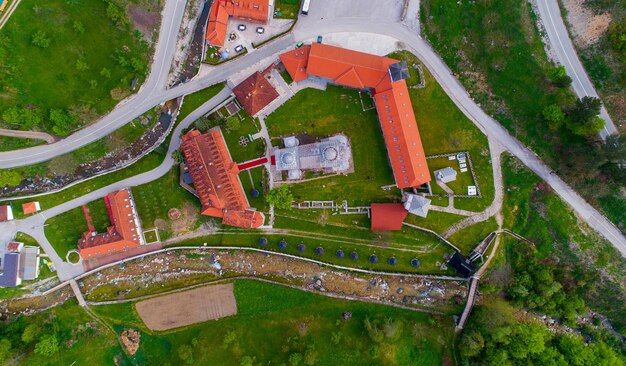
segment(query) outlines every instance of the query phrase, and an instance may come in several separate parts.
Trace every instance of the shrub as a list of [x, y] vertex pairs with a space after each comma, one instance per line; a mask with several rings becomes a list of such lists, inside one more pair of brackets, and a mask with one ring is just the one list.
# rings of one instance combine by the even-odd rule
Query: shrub
[[50, 39], [47, 35], [46, 32], [40, 30], [33, 34], [32, 39], [32, 43], [37, 46], [41, 48], [45, 48], [49, 47], [50, 43]]

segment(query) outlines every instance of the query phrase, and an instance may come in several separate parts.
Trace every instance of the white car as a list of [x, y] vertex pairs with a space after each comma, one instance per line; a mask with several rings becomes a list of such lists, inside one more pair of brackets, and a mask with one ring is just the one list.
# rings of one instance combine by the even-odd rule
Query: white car
[[244, 47], [242, 45], [238, 45], [234, 48], [235, 52], [239, 53], [243, 51]]
[[256, 31], [258, 34], [263, 34], [265, 31], [264, 27], [258, 27], [257, 26]]
[[245, 31], [247, 27], [246, 26], [245, 24], [239, 24], [237, 28], [240, 31]]

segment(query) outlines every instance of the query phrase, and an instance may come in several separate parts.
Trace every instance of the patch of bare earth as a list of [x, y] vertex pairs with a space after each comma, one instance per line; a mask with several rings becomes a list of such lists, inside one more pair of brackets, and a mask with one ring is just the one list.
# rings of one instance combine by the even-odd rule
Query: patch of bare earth
[[586, 48], [596, 42], [608, 29], [612, 18], [610, 13], [606, 12], [600, 14], [596, 14], [590, 9], [584, 6], [584, 0], [563, 0], [563, 5], [567, 10], [567, 20], [571, 26], [572, 33], [575, 38], [576, 43]]
[[147, 5], [132, 4], [128, 6], [128, 12], [135, 27], [135, 28], [141, 32], [147, 42], [152, 43], [153, 39], [152, 38], [158, 28], [160, 21], [159, 7], [156, 3]]
[[228, 284], [207, 286], [141, 301], [136, 304], [137, 312], [149, 329], [159, 331], [166, 330], [217, 319], [237, 314], [237, 307], [232, 283]]
[[122, 331], [120, 336], [120, 340], [129, 355], [134, 355], [137, 351], [139, 347], [140, 341], [140, 335], [139, 331], [132, 329], [126, 329]]
[[173, 232], [177, 235], [181, 234], [186, 233], [194, 229], [195, 224], [199, 217], [198, 212], [195, 206], [188, 202], [184, 202], [182, 210], [174, 209], [170, 210], [170, 212], [174, 210], [178, 211], [178, 215], [175, 219], [171, 217], [172, 221], [171, 227]]

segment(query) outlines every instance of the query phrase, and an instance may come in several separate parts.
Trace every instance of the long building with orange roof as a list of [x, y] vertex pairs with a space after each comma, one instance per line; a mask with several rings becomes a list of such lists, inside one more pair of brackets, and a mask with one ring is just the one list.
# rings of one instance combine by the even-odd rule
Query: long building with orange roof
[[231, 17], [241, 20], [262, 24], [266, 24], [268, 19], [269, 5], [269, 0], [214, 0], [209, 12], [206, 35], [206, 41], [213, 46], [224, 46], [224, 42], [226, 37], [228, 20]]
[[393, 59], [318, 43], [309, 45], [281, 54], [280, 59], [295, 82], [301, 81], [311, 76], [325, 78], [336, 84], [353, 88], [370, 90], [374, 98], [396, 184], [400, 188], [417, 187], [431, 180], [416, 120], [405, 79], [408, 77], [408, 69], [405, 62]]
[[78, 247], [81, 257], [88, 258], [99, 257], [123, 251], [146, 244], [142, 234], [141, 222], [137, 212], [133, 197], [129, 189], [122, 189], [122, 190], [110, 193], [104, 198], [111, 225], [102, 233], [97, 233], [93, 228], [89, 214], [89, 210], [85, 207], [83, 208], [85, 213], [89, 230], [83, 233], [82, 237], [78, 242]]
[[203, 134], [196, 130], [191, 131], [183, 136], [183, 142], [181, 148], [195, 188], [202, 205], [202, 214], [223, 219], [223, 224], [244, 228], [256, 228], [262, 225], [264, 221], [263, 214], [250, 207], [238, 176], [239, 170], [237, 164], [232, 160], [231, 156], [219, 127], [215, 127]]

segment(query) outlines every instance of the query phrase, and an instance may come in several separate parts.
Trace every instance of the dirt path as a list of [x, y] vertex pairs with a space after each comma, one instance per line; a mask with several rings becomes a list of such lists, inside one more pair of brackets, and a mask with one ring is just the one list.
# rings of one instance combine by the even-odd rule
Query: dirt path
[[46, 141], [49, 145], [50, 144], [55, 142], [61, 139], [47, 133], [42, 132], [28, 131], [20, 131], [16, 130], [4, 129], [0, 128], [0, 136], [5, 136], [19, 138], [24, 138], [42, 140]]

